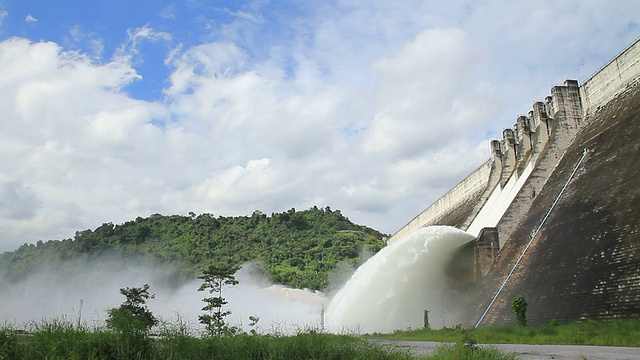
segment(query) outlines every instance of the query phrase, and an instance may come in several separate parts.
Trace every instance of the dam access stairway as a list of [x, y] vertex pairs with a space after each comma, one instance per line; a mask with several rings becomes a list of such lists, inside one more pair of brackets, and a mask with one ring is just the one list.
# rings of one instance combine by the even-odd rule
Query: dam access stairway
[[536, 101], [528, 115], [519, 116], [513, 129], [504, 129], [502, 141], [491, 141], [492, 158], [392, 236], [389, 243], [423, 226], [448, 225], [463, 229], [476, 236], [476, 241], [460, 248], [447, 270], [452, 284], [461, 288], [474, 299], [467, 306], [467, 325], [516, 324], [515, 316], [511, 312], [511, 301], [517, 295], [524, 295], [529, 304], [527, 318], [531, 324], [586, 318], [640, 317], [640, 184], [638, 166], [640, 159], [640, 42], [636, 42], [581, 85], [573, 79], [551, 89], [551, 94], [543, 101]]

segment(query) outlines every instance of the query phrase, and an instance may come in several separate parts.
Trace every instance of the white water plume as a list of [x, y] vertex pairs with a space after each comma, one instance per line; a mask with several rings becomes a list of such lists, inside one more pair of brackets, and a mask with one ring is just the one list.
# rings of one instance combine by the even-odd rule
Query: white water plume
[[445, 268], [455, 249], [474, 239], [474, 236], [455, 228], [447, 226], [432, 226], [420, 229], [395, 241], [383, 249], [357, 269], [349, 281], [341, 288], [330, 302], [325, 315], [325, 322], [330, 332], [388, 333], [399, 329], [422, 328], [424, 310], [428, 310], [432, 327], [457, 324], [456, 309], [449, 308], [451, 298], [457, 296], [447, 285], [445, 278]]

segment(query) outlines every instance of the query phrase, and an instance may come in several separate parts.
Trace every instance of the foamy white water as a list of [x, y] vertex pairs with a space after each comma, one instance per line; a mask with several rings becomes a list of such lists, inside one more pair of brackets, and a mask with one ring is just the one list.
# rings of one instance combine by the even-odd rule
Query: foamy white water
[[329, 331], [338, 333], [343, 332], [371, 333], [376, 332], [388, 333], [398, 329], [422, 328], [424, 309], [429, 311], [430, 323], [433, 328], [438, 328], [444, 325], [451, 326], [459, 323], [455, 308], [451, 307], [451, 299], [457, 295], [448, 287], [444, 276], [445, 268], [456, 248], [476, 238], [461, 230], [446, 226], [432, 226], [420, 229], [391, 243], [358, 268], [351, 278], [336, 294], [330, 302], [326, 310], [325, 323]]

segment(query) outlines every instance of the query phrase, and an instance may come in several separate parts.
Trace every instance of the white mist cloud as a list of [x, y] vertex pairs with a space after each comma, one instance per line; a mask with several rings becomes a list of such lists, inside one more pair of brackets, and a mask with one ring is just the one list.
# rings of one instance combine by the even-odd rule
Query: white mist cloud
[[[51, 321], [62, 319], [74, 324], [79, 321], [88, 327], [103, 326], [108, 314], [107, 309], [117, 307], [126, 299], [118, 292], [122, 287], [140, 287], [145, 284], [150, 284], [149, 292], [156, 296], [146, 304], [155, 316], [174, 325], [178, 318], [196, 334], [202, 330], [197, 317], [203, 313], [201, 309], [205, 304], [202, 299], [212, 294], [198, 291], [201, 281], [196, 279], [184, 283], [173, 268], [151, 264], [129, 263], [105, 257], [90, 264], [64, 263], [47, 264], [24, 280], [16, 283], [0, 279], [3, 290], [0, 300], [0, 322], [21, 327], [32, 321], [38, 324], [42, 321]], [[229, 302], [225, 308], [233, 313], [225, 319], [231, 325], [241, 325], [248, 332], [249, 316], [259, 316], [258, 330], [266, 333], [295, 331], [299, 329], [319, 328], [321, 324], [320, 318], [325, 297], [322, 293], [273, 285], [259, 264], [247, 263], [236, 275], [239, 285], [223, 289], [223, 296]]]

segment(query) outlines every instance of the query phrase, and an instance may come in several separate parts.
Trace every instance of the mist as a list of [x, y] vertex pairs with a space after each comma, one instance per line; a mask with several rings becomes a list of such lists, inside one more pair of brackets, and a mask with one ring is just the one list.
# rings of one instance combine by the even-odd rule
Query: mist
[[[80, 323], [91, 328], [103, 326], [108, 315], [107, 309], [117, 307], [126, 299], [118, 290], [125, 287], [138, 287], [149, 283], [149, 292], [156, 295], [146, 303], [149, 309], [163, 322], [186, 325], [195, 335], [203, 329], [198, 322], [198, 315], [202, 314], [203, 298], [212, 295], [197, 290], [201, 284], [201, 280], [180, 281], [177, 269], [165, 265], [132, 263], [127, 264], [113, 259], [104, 259], [90, 264], [80, 264], [76, 262], [61, 263], [44, 266], [20, 282], [13, 283], [0, 278], [0, 323], [9, 324], [16, 327], [23, 327], [31, 323], [47, 322], [61, 319], [73, 323]], [[268, 333], [287, 333], [321, 326], [321, 315], [325, 297], [322, 292], [290, 288], [271, 283], [268, 273], [256, 261], [243, 265], [236, 275], [239, 285], [224, 289], [223, 296], [229, 302], [224, 308], [233, 312], [226, 319], [230, 325], [240, 326], [248, 332], [249, 316], [259, 316], [258, 331]]]
[[[340, 264], [329, 278], [330, 284], [326, 292], [296, 289], [272, 283], [269, 274], [258, 261], [244, 264], [236, 274], [239, 285], [225, 288], [223, 295], [228, 302], [224, 309], [232, 311], [226, 319], [227, 323], [249, 332], [249, 316], [256, 316], [260, 319], [257, 327], [251, 328], [261, 333], [288, 334], [311, 329], [336, 333], [385, 333], [423, 326], [423, 312], [428, 309], [432, 328], [455, 325], [461, 322], [455, 306], [460, 304], [459, 294], [446, 283], [445, 267], [458, 247], [474, 239], [472, 235], [456, 228], [445, 226], [434, 226], [420, 229], [388, 245], [357, 268], [345, 263]], [[166, 324], [183, 324], [196, 336], [203, 330], [198, 321], [204, 297], [210, 297], [210, 293], [197, 291], [202, 282], [199, 278], [186, 281], [180, 277], [178, 269], [167, 265], [137, 263], [106, 258], [87, 264], [68, 262], [44, 266], [16, 284], [0, 278], [0, 322], [17, 326], [59, 319], [101, 328], [108, 315], [107, 309], [117, 307], [126, 299], [119, 292], [120, 288], [150, 285], [150, 293], [156, 295], [146, 303], [153, 314]]]

